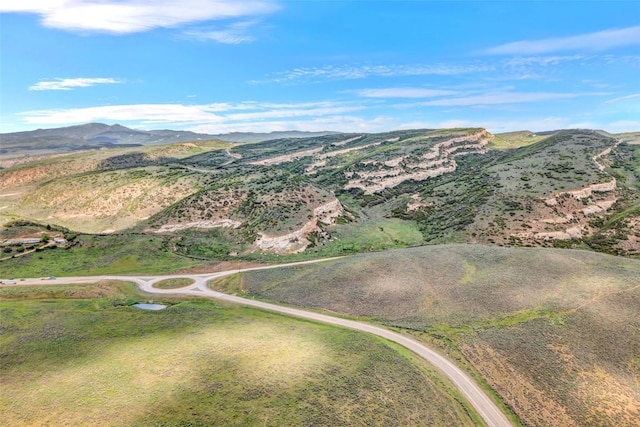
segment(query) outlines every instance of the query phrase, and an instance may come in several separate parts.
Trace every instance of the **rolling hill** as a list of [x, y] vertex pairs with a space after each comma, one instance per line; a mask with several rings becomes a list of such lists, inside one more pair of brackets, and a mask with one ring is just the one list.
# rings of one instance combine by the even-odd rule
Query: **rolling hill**
[[31, 158], [7, 164], [0, 172], [0, 214], [5, 223], [19, 218], [91, 233], [133, 232], [159, 234], [174, 242], [170, 245], [184, 255], [216, 259], [260, 253], [328, 255], [439, 243], [462, 242], [515, 246], [576, 247], [636, 257], [640, 250], [639, 192], [640, 188], [640, 148], [631, 135], [617, 136], [591, 130], [568, 130], [537, 134], [518, 132], [494, 136], [482, 128], [466, 129], [396, 131], [379, 134], [340, 134], [271, 140], [253, 144], [204, 140], [161, 145], [94, 150], [64, 155]]
[[134, 146], [213, 139], [213, 136], [184, 131], [159, 130], [147, 131], [131, 129], [120, 125], [107, 125], [99, 123], [88, 124], [59, 128], [0, 134], [1, 145], [0, 154], [4, 156], [13, 156], [68, 152], [82, 150], [123, 146]]
[[477, 245], [437, 245], [353, 256], [325, 263], [242, 273], [240, 277], [219, 281], [214, 287], [263, 299], [363, 318], [405, 331], [472, 366], [505, 401], [527, 426], [581, 426], [598, 425], [635, 426], [640, 416], [640, 317], [640, 261], [583, 251], [536, 248], [505, 248]]
[[[157, 273], [188, 269], [236, 268], [242, 264], [357, 254], [326, 264], [244, 274], [213, 285], [222, 289], [276, 301], [364, 318], [403, 331], [439, 348], [489, 385], [528, 426], [633, 425], [640, 415], [639, 327], [640, 251], [640, 145], [635, 133], [616, 135], [590, 130], [563, 130], [540, 133], [526, 131], [494, 135], [482, 128], [404, 130], [376, 134], [358, 133], [289, 137], [255, 143], [208, 139], [162, 144], [103, 148], [17, 158], [4, 157], [0, 174], [1, 266], [6, 277], [93, 274]], [[14, 243], [22, 238], [50, 243]]]

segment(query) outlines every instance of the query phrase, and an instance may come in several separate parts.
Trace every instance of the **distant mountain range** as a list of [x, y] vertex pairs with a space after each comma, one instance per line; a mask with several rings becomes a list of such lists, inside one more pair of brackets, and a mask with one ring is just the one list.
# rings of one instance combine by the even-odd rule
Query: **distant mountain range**
[[265, 133], [245, 133], [237, 132], [225, 134], [203, 134], [186, 131], [162, 130], [138, 130], [119, 125], [108, 125], [100, 123], [91, 123], [75, 126], [0, 134], [0, 155], [7, 155], [14, 156], [55, 153], [119, 146], [135, 146], [164, 144], [180, 142], [216, 139], [235, 142], [259, 142], [272, 139], [310, 137], [331, 134], [335, 132], [309, 132], [289, 131]]

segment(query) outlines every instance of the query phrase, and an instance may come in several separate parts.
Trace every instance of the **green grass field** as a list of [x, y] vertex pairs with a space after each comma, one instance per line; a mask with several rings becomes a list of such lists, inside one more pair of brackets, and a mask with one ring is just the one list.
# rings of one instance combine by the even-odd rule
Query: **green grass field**
[[179, 256], [165, 248], [166, 241], [163, 237], [152, 235], [135, 235], [123, 234], [119, 235], [96, 236], [92, 235], [77, 235], [73, 241], [74, 246], [68, 249], [57, 248], [44, 250], [20, 257], [5, 260], [0, 262], [0, 267], [3, 278], [12, 277], [18, 278], [25, 277], [87, 275], [120, 274], [141, 274], [148, 273], [161, 274], [201, 264], [200, 262], [189, 258]]
[[391, 218], [385, 218], [374, 215], [372, 218], [353, 224], [338, 225], [333, 227], [337, 242], [333, 244], [329, 242], [324, 252], [339, 254], [341, 251], [354, 252], [361, 252], [373, 250], [383, 250], [393, 248], [420, 245], [423, 241], [423, 236], [414, 222]]
[[517, 131], [515, 132], [511, 132], [496, 134], [493, 139], [489, 143], [489, 147], [493, 149], [502, 150], [506, 150], [518, 148], [533, 144], [549, 136], [545, 135], [540, 136], [528, 131]]
[[[439, 426], [478, 425], [479, 421], [454, 389], [424, 362], [405, 350], [370, 335], [285, 317], [252, 309], [200, 300], [140, 295], [130, 283], [101, 282], [93, 285], [42, 287], [0, 287], [1, 358], [0, 417], [5, 425], [109, 425], [113, 426], [186, 425], [264, 426], [343, 425], [422, 425]], [[161, 311], [146, 311], [128, 306], [134, 301], [150, 301], [167, 303], [168, 308]]]
[[153, 285], [154, 288], [163, 289], [175, 289], [180, 288], [191, 285], [194, 281], [192, 279], [184, 278], [174, 278], [170, 279], [166, 279], [155, 283]]

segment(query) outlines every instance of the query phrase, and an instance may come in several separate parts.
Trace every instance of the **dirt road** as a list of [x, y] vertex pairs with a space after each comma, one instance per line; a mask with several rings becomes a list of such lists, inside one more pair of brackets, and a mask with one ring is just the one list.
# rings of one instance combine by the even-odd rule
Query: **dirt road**
[[[412, 351], [426, 360], [447, 376], [465, 397], [489, 427], [512, 427], [512, 424], [497, 406], [477, 384], [470, 377], [454, 364], [438, 353], [419, 342], [410, 338], [383, 328], [364, 323], [299, 309], [292, 308], [221, 293], [210, 289], [207, 284], [211, 280], [223, 277], [235, 273], [256, 270], [278, 268], [286, 266], [329, 261], [325, 259], [294, 263], [232, 270], [208, 274], [186, 275], [138, 276], [101, 276], [69, 277], [43, 280], [39, 279], [27, 279], [10, 286], [57, 284], [68, 284], [91, 283], [100, 280], [121, 280], [135, 282], [141, 290], [148, 293], [159, 294], [177, 294], [213, 298], [311, 320], [339, 326], [374, 334], [399, 344]], [[176, 289], [158, 289], [153, 287], [154, 283], [171, 278], [191, 278], [195, 283], [185, 287]]]

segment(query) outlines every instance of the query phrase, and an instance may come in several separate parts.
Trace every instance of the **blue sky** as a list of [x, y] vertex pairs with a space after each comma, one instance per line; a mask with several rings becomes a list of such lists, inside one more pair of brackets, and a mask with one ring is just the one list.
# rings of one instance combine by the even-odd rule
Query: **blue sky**
[[0, 133], [72, 125], [90, 122], [117, 123], [140, 129], [184, 129], [208, 133], [287, 130], [373, 132], [397, 129], [479, 126], [494, 132], [527, 129], [537, 131], [565, 128], [598, 128], [613, 132], [640, 130], [640, 1], [395, 1], [178, 0], [0, 0]]

